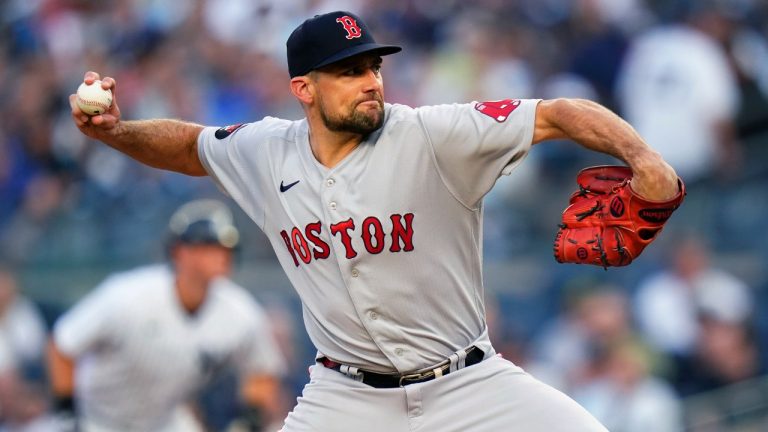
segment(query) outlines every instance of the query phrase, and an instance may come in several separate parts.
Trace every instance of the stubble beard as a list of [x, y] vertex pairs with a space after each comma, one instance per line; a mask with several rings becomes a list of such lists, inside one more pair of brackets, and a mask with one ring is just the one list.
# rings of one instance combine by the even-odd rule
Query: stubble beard
[[319, 100], [320, 116], [326, 128], [335, 132], [348, 132], [363, 135], [367, 135], [379, 129], [383, 125], [384, 117], [384, 110], [382, 101], [378, 98], [374, 99], [378, 102], [379, 106], [374, 112], [361, 112], [357, 110], [355, 106], [352, 110], [351, 114], [345, 116], [341, 115], [332, 115], [326, 110], [324, 102], [321, 97]]

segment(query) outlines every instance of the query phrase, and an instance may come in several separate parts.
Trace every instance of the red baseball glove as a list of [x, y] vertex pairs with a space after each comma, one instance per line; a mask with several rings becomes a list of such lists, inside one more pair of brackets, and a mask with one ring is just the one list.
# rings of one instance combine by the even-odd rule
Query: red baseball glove
[[679, 179], [679, 194], [669, 200], [661, 202], [647, 200], [634, 193], [631, 187], [632, 172], [630, 168], [621, 166], [597, 166], [584, 169], [577, 176], [579, 190], [573, 193], [570, 199], [570, 204], [563, 213], [562, 221], [554, 243], [554, 256], [558, 262], [600, 265], [604, 267], [628, 265], [654, 240], [663, 227], [665, 223], [682, 202], [685, 194], [684, 183]]

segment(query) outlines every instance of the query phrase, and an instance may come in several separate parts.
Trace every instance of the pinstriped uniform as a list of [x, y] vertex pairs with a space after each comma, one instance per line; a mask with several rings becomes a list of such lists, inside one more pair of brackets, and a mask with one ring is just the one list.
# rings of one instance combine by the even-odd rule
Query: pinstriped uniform
[[283, 366], [282, 358], [271, 335], [263, 310], [244, 289], [224, 278], [214, 281], [200, 310], [190, 316], [182, 307], [175, 293], [173, 275], [166, 266], [149, 266], [110, 276], [59, 320], [54, 327], [55, 342], [62, 352], [76, 360], [76, 397], [80, 414], [95, 431], [145, 431], [180, 430], [175, 422], [184, 421], [176, 409], [184, 403], [215, 374], [225, 368], [236, 368], [240, 374], [258, 373], [281, 374]]

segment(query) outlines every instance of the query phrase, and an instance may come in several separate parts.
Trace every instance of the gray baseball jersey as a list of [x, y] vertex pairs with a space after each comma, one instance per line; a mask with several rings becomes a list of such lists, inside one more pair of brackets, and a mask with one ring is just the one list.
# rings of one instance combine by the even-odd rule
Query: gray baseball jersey
[[256, 123], [203, 130], [198, 141], [198, 153], [208, 173], [247, 213], [267, 235], [285, 272], [302, 299], [305, 327], [321, 354], [351, 366], [382, 372], [409, 372], [440, 362], [453, 352], [472, 344], [492, 353], [485, 323], [482, 276], [482, 199], [501, 174], [509, 173], [526, 155], [532, 143], [537, 100], [507, 100], [415, 108], [386, 104], [384, 126], [372, 134], [331, 170], [317, 162], [310, 149], [307, 120], [291, 121], [268, 117]]
[[182, 307], [175, 292], [173, 274], [166, 266], [150, 266], [111, 276], [60, 319], [55, 326], [54, 335], [57, 346], [65, 354], [76, 359], [76, 395], [78, 407], [86, 422], [94, 424], [105, 430], [161, 430], [174, 420], [175, 408], [184, 403], [215, 374], [226, 367], [236, 367], [241, 374], [261, 373], [278, 374], [283, 373], [284, 363], [272, 336], [263, 310], [244, 289], [224, 278], [215, 280], [201, 309], [194, 315], [189, 315]]

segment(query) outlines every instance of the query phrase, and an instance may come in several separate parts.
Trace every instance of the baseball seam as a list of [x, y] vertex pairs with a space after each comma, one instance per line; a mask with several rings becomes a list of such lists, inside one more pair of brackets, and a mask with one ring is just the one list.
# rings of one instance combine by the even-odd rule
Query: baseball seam
[[94, 105], [99, 107], [105, 110], [106, 111], [109, 107], [109, 105], [107, 105], [102, 102], [101, 102], [94, 100], [89, 99], [85, 99], [79, 96], [78, 97], [78, 101], [83, 104], [88, 105]]

